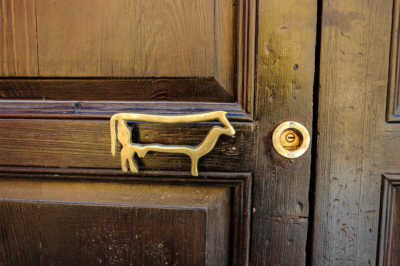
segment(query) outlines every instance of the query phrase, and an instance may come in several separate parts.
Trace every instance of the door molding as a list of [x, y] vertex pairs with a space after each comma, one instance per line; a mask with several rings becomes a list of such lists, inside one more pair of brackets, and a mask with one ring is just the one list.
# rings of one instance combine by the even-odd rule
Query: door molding
[[391, 37], [391, 46], [389, 64], [389, 79], [387, 107], [387, 122], [400, 122], [400, 91], [399, 87], [400, 77], [399, 73], [400, 69], [399, 44], [399, 27], [400, 19], [399, 15], [400, 11], [400, 0], [394, 0], [393, 17]]
[[392, 262], [398, 261], [399, 255], [395, 253], [399, 248], [400, 241], [399, 236], [400, 221], [398, 218], [399, 216], [400, 204], [396, 198], [398, 198], [400, 194], [400, 174], [385, 174], [382, 178], [382, 195], [381, 202], [380, 225], [380, 231], [378, 255], [378, 266], [392, 265]]

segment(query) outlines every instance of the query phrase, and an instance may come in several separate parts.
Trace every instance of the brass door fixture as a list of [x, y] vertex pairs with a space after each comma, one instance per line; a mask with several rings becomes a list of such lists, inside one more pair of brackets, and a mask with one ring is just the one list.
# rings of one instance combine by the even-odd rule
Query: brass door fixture
[[[139, 158], [143, 158], [150, 151], [169, 153], [178, 153], [185, 154], [191, 158], [191, 174], [198, 177], [198, 160], [212, 150], [216, 144], [221, 134], [232, 136], [235, 134], [235, 130], [229, 122], [224, 111], [217, 111], [207, 113], [189, 115], [175, 116], [166, 116], [131, 113], [119, 113], [112, 116], [110, 121], [111, 139], [111, 152], [114, 157], [117, 151], [117, 140], [122, 145], [121, 152], [121, 167], [123, 172], [131, 171], [137, 173], [139, 169], [134, 159], [135, 152]], [[129, 121], [140, 121], [162, 123], [185, 123], [198, 122], [213, 121], [216, 120], [220, 121], [224, 127], [218, 126], [213, 126], [208, 133], [202, 143], [196, 146], [178, 145], [147, 144], [131, 143], [132, 133], [127, 123]]]
[[297, 158], [301, 156], [306, 152], [309, 147], [310, 143], [310, 135], [307, 129], [301, 124], [297, 122], [291, 121], [286, 121], [288, 122], [281, 123], [274, 131], [272, 138], [273, 142], [273, 146], [276, 152], [277, 152], [284, 157], [292, 159]]

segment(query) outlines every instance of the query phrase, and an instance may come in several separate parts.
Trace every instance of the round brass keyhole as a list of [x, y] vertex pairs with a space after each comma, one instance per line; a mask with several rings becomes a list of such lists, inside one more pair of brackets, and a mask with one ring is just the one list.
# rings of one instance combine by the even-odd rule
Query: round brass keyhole
[[295, 158], [299, 157], [305, 153], [309, 146], [310, 142], [310, 138], [309, 134], [307, 130], [304, 126], [299, 123], [293, 121], [289, 121], [281, 124], [275, 129], [273, 136], [273, 145], [275, 150], [281, 155], [287, 158]]

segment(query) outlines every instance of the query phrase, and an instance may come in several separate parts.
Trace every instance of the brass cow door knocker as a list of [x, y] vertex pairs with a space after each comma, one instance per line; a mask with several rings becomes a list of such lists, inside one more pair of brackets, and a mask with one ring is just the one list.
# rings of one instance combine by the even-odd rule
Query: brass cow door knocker
[[[235, 134], [235, 130], [229, 122], [224, 111], [217, 111], [207, 113], [189, 115], [175, 116], [165, 116], [141, 114], [129, 113], [119, 113], [112, 116], [110, 121], [111, 139], [111, 151], [113, 156], [116, 155], [118, 146], [117, 141], [122, 145], [121, 152], [121, 167], [123, 172], [129, 172], [129, 168], [132, 173], [137, 173], [139, 169], [134, 159], [135, 152], [139, 158], [144, 158], [149, 151], [186, 154], [191, 160], [191, 174], [198, 177], [198, 160], [212, 150], [216, 144], [221, 134], [232, 136]], [[208, 133], [202, 143], [196, 146], [176, 145], [150, 144], [144, 144], [132, 143], [132, 132], [128, 125], [128, 121], [141, 121], [163, 123], [183, 123], [198, 122], [213, 121], [215, 120], [220, 121], [224, 127], [219, 126], [213, 126]]]

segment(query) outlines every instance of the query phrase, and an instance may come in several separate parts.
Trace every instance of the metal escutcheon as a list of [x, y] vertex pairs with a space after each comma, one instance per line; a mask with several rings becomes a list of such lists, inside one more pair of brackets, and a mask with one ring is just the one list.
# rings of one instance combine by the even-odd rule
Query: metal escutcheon
[[274, 131], [272, 138], [274, 148], [277, 153], [286, 158], [292, 159], [297, 158], [303, 155], [308, 149], [310, 145], [310, 135], [307, 129], [301, 124], [297, 122], [293, 121], [287, 121], [280, 124]]

